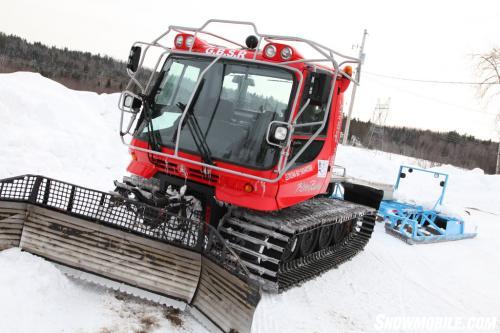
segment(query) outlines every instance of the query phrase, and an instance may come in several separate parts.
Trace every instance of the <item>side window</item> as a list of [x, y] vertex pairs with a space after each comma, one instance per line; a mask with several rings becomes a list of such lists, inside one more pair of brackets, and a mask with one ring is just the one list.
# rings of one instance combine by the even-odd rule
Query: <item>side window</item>
[[[324, 118], [327, 106], [327, 101], [323, 105], [313, 105], [309, 104], [299, 118], [296, 124], [305, 124], [317, 122], [321, 122]], [[311, 135], [315, 133], [320, 127], [320, 125], [313, 125], [309, 126], [297, 127], [294, 132], [299, 135]], [[302, 98], [301, 107], [306, 104], [307, 98]], [[308, 83], [305, 88], [307, 92], [310, 88], [310, 83]], [[326, 125], [321, 134], [325, 134], [327, 129]]]
[[182, 78], [182, 81], [178, 89], [179, 89], [175, 103], [180, 102], [186, 105], [188, 101], [195, 88], [196, 83], [198, 79], [200, 72], [200, 68], [192, 66], [186, 66], [184, 74]]
[[221, 94], [221, 99], [232, 101], [236, 101], [237, 100], [238, 92], [238, 86], [236, 78], [238, 77], [235, 73], [231, 73], [229, 74], [224, 76], [223, 83], [223, 88]]
[[[313, 161], [321, 151], [324, 145], [324, 141], [316, 140], [311, 142], [310, 146], [302, 153], [296, 161], [295, 167], [299, 165]], [[289, 160], [291, 160], [299, 151], [303, 147], [307, 140], [294, 140], [291, 147], [292, 151]]]
[[178, 102], [186, 104], [193, 90], [198, 78], [200, 72], [200, 68], [193, 66], [185, 65], [175, 61], [170, 67], [168, 73], [163, 80], [161, 85], [163, 88], [156, 94], [155, 103], [167, 106], [175, 105]]
[[156, 97], [155, 102], [162, 105], [171, 105], [171, 101], [174, 94], [174, 87], [176, 87], [181, 77], [184, 65], [176, 62], [173, 62], [168, 72], [168, 75], [165, 76], [160, 86], [163, 87], [157, 94]]
[[[199, 76], [201, 70], [199, 67], [193, 66], [176, 61], [165, 65], [170, 66], [160, 85], [161, 89], [157, 93], [155, 97], [155, 109], [153, 113], [152, 126], [155, 131], [159, 131], [163, 141], [171, 140], [171, 136], [173, 135], [176, 122], [181, 115], [183, 111], [175, 105], [180, 102], [184, 104], [188, 102], [189, 98], [193, 91]], [[143, 134], [148, 132], [149, 128], [147, 126], [142, 129]]]
[[234, 65], [228, 68], [234, 72], [227, 73], [224, 78], [221, 99], [228, 100], [234, 103], [238, 110], [252, 111], [255, 113], [272, 112], [276, 114], [278, 120], [283, 120], [288, 107], [293, 81], [289, 78], [281, 78], [273, 77], [260, 73], [255, 70], [249, 73], [244, 67]]
[[[322, 122], [327, 111], [327, 105], [328, 101], [327, 101], [320, 105], [313, 105], [309, 104], [297, 120], [297, 125], [307, 125], [295, 128], [294, 135], [303, 136], [312, 136], [320, 128], [321, 124], [311, 125], [307, 126], [310, 123]], [[294, 167], [300, 166], [305, 163], [309, 163], [315, 159], [321, 151], [324, 145], [324, 140], [314, 140], [304, 151], [295, 162]], [[291, 148], [291, 153], [289, 160], [293, 158], [303, 148], [307, 141], [303, 139], [294, 139]], [[328, 120], [329, 115], [327, 115], [327, 122], [320, 135], [326, 135]], [[302, 99], [301, 107], [305, 104], [309, 97], [305, 96]], [[310, 91], [310, 81], [307, 82], [304, 91]]]
[[[326, 105], [319, 106], [313, 105], [308, 105], [298, 120], [296, 124], [304, 124], [316, 122], [321, 122], [324, 117]], [[305, 135], [311, 135], [315, 133], [320, 126], [321, 125], [313, 125], [309, 126], [300, 127], [296, 128], [295, 133]]]

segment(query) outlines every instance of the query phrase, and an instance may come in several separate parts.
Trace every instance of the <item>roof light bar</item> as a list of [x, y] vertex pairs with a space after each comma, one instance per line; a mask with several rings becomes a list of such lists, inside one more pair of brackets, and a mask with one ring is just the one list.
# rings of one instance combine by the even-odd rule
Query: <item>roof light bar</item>
[[263, 56], [268, 59], [276, 61], [288, 61], [301, 58], [294, 48], [288, 45], [279, 43], [274, 43], [274, 42], [266, 45], [263, 52]]

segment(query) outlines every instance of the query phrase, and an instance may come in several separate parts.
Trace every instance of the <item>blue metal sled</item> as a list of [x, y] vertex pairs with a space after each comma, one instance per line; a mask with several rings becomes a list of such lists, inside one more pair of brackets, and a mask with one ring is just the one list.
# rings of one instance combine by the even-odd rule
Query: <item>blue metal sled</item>
[[428, 173], [438, 180], [438, 184], [441, 188], [441, 192], [437, 200], [432, 209], [425, 209], [423, 206], [404, 203], [394, 200], [383, 200], [379, 209], [379, 214], [386, 222], [385, 228], [387, 233], [397, 237], [410, 244], [431, 243], [437, 242], [458, 240], [475, 237], [478, 233], [466, 233], [464, 229], [464, 221], [459, 218], [449, 216], [439, 212], [436, 209], [437, 205], [443, 203], [444, 198], [449, 178], [448, 174], [402, 165], [399, 170], [398, 178], [394, 187], [394, 192], [398, 189], [402, 181], [413, 173], [418, 172]]

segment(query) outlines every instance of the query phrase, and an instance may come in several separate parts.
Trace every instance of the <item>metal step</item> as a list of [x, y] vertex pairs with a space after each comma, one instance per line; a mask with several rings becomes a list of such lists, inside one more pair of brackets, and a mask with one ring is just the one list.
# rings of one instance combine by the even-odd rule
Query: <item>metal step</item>
[[264, 255], [260, 253], [234, 243], [227, 241], [227, 243], [230, 247], [238, 252], [242, 252], [253, 256], [263, 261], [267, 262], [271, 262], [275, 264], [279, 264], [280, 260], [276, 258], [274, 258]]
[[254, 232], [274, 238], [281, 241], [288, 242], [290, 238], [286, 235], [269, 229], [252, 224], [250, 224], [233, 217], [230, 217], [225, 220], [225, 224], [226, 223]]
[[279, 252], [283, 252], [284, 248], [266, 241], [266, 240], [256, 238], [246, 234], [239, 232], [236, 231], [230, 228], [221, 227], [220, 229], [219, 227], [219, 232], [223, 232], [231, 235], [236, 236], [240, 239], [242, 239], [253, 243], [259, 245], [261, 245], [268, 249], [272, 249], [277, 251]]
[[261, 275], [265, 274], [272, 277], [276, 277], [278, 273], [265, 268], [255, 264], [244, 260], [241, 260], [242, 262], [243, 263], [250, 269], [257, 272], [260, 276]]

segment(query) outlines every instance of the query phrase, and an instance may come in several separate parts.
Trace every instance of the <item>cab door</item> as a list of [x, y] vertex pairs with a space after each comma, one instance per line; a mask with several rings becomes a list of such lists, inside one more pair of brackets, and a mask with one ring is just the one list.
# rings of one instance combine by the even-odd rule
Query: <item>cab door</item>
[[[327, 135], [332, 132], [329, 128], [331, 114], [327, 111], [328, 99], [332, 83], [331, 74], [325, 72], [320, 75], [309, 72], [300, 105], [295, 116], [297, 119], [295, 128], [293, 133], [290, 154], [288, 161], [290, 161], [298, 154], [300, 150], [306, 147], [280, 182], [280, 188], [278, 192], [277, 202], [280, 207], [287, 207], [310, 198], [325, 191], [329, 181], [330, 166], [333, 140]], [[326, 124], [316, 137], [315, 133], [321, 128], [321, 123], [326, 116]], [[299, 116], [299, 112], [309, 99], [309, 103]], [[331, 106], [335, 105], [336, 96], [333, 96]], [[308, 145], [308, 140], [313, 139]], [[330, 106], [330, 110], [335, 109]]]

